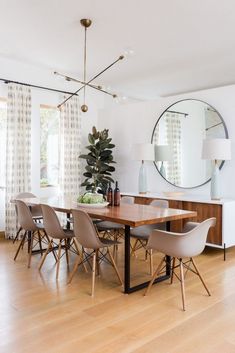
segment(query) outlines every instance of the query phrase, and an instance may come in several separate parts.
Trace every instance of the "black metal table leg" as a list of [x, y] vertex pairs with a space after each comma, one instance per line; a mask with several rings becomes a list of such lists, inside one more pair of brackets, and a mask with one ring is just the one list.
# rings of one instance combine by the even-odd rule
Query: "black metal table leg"
[[[130, 226], [125, 225], [125, 255], [124, 282], [124, 293], [129, 294], [147, 287], [149, 283], [149, 281], [147, 281], [131, 287], [130, 285], [131, 279], [130, 277], [131, 273], [130, 262]], [[171, 275], [171, 260], [170, 256], [166, 256], [166, 272], [164, 275], [160, 276], [156, 279], [155, 278], [154, 284], [165, 280], [169, 279]], [[166, 229], [169, 230], [170, 228], [170, 222], [166, 222]]]
[[129, 293], [130, 287], [130, 226], [126, 225], [125, 226], [125, 257], [124, 276], [124, 293]]

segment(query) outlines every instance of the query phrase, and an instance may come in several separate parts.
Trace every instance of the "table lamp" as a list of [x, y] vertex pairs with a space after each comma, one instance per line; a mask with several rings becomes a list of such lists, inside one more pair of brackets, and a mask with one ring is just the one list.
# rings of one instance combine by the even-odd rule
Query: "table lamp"
[[232, 159], [231, 158], [231, 140], [227, 139], [218, 138], [214, 139], [206, 139], [203, 141], [202, 154], [202, 159], [210, 160], [214, 161], [214, 162], [211, 179], [211, 199], [214, 200], [219, 200], [220, 198], [220, 192], [219, 169], [219, 161], [228, 160]]
[[149, 143], [140, 143], [142, 144], [137, 144], [133, 145], [133, 149], [134, 159], [142, 161], [140, 168], [138, 186], [140, 195], [141, 194], [143, 194], [147, 192], [147, 175], [144, 161], [154, 161], [154, 145]]
[[161, 175], [165, 178], [166, 178], [166, 173], [164, 165], [164, 161], [171, 161], [172, 159], [172, 151], [170, 145], [155, 145], [155, 161], [157, 162], [162, 161], [161, 166], [159, 171]]

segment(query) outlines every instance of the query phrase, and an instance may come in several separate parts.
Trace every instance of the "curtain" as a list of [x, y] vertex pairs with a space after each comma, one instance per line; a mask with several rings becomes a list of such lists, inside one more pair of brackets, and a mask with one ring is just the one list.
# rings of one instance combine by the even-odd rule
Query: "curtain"
[[173, 156], [172, 161], [166, 163], [166, 170], [167, 178], [170, 182], [174, 184], [179, 185], [181, 184], [181, 121], [179, 115], [176, 113], [167, 113], [166, 116], [166, 144], [171, 146]]
[[6, 127], [7, 131], [6, 142], [6, 192], [5, 197], [6, 237], [10, 238], [14, 236], [16, 231], [16, 221], [15, 206], [10, 202], [19, 192], [31, 191], [31, 90], [27, 87], [15, 84], [8, 84], [7, 113], [7, 118]]
[[63, 196], [68, 197], [76, 198], [79, 193], [81, 181], [81, 172], [79, 155], [81, 154], [81, 113], [80, 109], [79, 100], [77, 96], [75, 96], [70, 99], [63, 105], [61, 109], [60, 120], [60, 139], [59, 137], [60, 145], [60, 174], [59, 178], [60, 192]]

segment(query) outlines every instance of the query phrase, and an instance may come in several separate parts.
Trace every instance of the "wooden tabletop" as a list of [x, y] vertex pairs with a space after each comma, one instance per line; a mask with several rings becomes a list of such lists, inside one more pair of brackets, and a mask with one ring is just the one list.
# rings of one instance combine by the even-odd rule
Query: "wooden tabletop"
[[152, 224], [189, 218], [196, 217], [197, 213], [193, 211], [187, 211], [179, 209], [166, 208], [160, 208], [148, 205], [144, 205], [134, 204], [131, 205], [127, 204], [122, 204], [119, 206], [111, 206], [102, 208], [82, 207], [78, 207], [76, 202], [68, 198], [54, 197], [48, 198], [29, 198], [21, 199], [25, 202], [30, 205], [41, 204], [46, 204], [51, 206], [57, 211], [68, 213], [71, 213], [71, 209], [81, 209], [85, 211], [92, 217], [123, 224], [128, 226], [135, 227], [148, 224]]

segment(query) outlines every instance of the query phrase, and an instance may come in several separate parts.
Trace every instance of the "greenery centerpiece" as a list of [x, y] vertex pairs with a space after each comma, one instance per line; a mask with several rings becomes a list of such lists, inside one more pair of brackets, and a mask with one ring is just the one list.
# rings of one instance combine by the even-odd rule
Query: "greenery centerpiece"
[[79, 157], [86, 160], [85, 172], [82, 174], [85, 178], [81, 185], [85, 188], [88, 193], [84, 195], [79, 197], [79, 202], [92, 203], [94, 202], [86, 202], [81, 200], [93, 200], [91, 199], [97, 200], [94, 196], [89, 198], [88, 194], [94, 193], [98, 193], [105, 194], [109, 183], [114, 181], [111, 176], [115, 169], [112, 164], [117, 163], [113, 160], [112, 149], [116, 146], [110, 142], [112, 141], [108, 134], [109, 130], [105, 129], [102, 131], [97, 131], [96, 127], [92, 127], [92, 133], [88, 133], [88, 140], [90, 144], [86, 148], [90, 153], [80, 155]]

